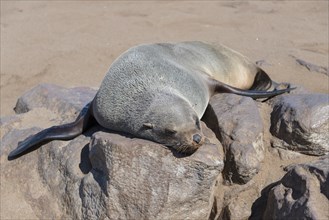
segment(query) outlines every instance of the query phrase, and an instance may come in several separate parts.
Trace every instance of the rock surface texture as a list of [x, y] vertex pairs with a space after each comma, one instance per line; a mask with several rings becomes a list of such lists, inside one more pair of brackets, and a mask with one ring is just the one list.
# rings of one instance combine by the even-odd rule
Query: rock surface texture
[[16, 106], [14, 109], [17, 114], [25, 113], [33, 109], [38, 108], [45, 108], [49, 110], [53, 111], [57, 114], [61, 115], [62, 118], [71, 116], [75, 115], [81, 111], [81, 109], [93, 99], [97, 91], [93, 89], [85, 87], [80, 87], [68, 89], [51, 84], [40, 84], [21, 96], [17, 101]]
[[[329, 157], [325, 156], [316, 161], [295, 165], [291, 165], [285, 168], [287, 172], [282, 179], [267, 189], [263, 195], [263, 202], [257, 209], [258, 215], [260, 210], [264, 211], [262, 218], [265, 219], [329, 219], [329, 186]], [[259, 219], [259, 216], [254, 219]]]
[[[280, 112], [282, 103], [292, 109], [288, 111], [300, 121], [306, 120], [306, 116], [312, 117], [306, 137], [309, 144], [302, 146], [303, 151], [298, 148], [279, 149], [281, 153], [289, 151], [299, 155], [283, 158], [270, 146], [270, 118], [272, 117], [271, 132], [280, 119], [273, 121], [274, 113], [264, 113], [260, 105], [270, 106], [266, 104], [260, 104], [249, 98], [223, 94], [214, 96], [203, 119], [202, 128], [207, 139], [206, 143], [191, 156], [182, 155], [162, 145], [123, 134], [110, 132], [96, 125], [83, 134], [69, 141], [53, 141], [13, 161], [7, 161], [7, 154], [16, 147], [18, 142], [37, 132], [53, 125], [65, 123], [74, 120], [81, 109], [92, 100], [96, 90], [85, 88], [67, 89], [47, 84], [43, 84], [29, 91], [19, 99], [16, 108], [17, 115], [1, 118], [1, 149], [0, 153], [1, 171], [1, 219], [66, 219], [204, 219], [288, 219], [292, 216], [302, 219], [327, 219], [329, 207], [328, 183], [328, 155], [320, 158], [293, 152], [316, 151], [316, 155], [326, 153], [324, 141], [327, 137], [323, 130], [328, 117], [321, 117], [326, 114], [327, 105], [321, 105], [325, 97], [317, 94], [303, 95], [290, 95], [279, 97], [274, 102], [274, 112]], [[305, 104], [302, 117], [298, 111], [302, 109], [294, 103]], [[320, 120], [315, 124], [316, 114], [320, 115]], [[319, 138], [308, 138], [315, 135]]]
[[323, 155], [329, 152], [329, 94], [297, 94], [295, 95], [284, 95], [277, 98], [276, 99], [273, 104], [273, 110], [271, 114], [271, 126], [270, 130], [272, 134], [281, 140], [273, 140], [273, 146], [291, 150], [310, 155]]
[[[167, 148], [149, 141], [124, 137], [120, 135], [98, 132], [93, 135], [90, 148], [90, 160], [92, 168], [90, 174], [83, 179], [84, 183], [81, 189], [84, 196], [83, 202], [86, 208], [84, 217], [89, 218], [97, 218], [99, 212], [111, 219], [204, 219], [208, 218], [212, 206], [214, 185], [223, 167], [222, 156], [219, 149], [220, 143], [204, 145], [202, 149], [190, 157], [183, 157], [175, 156], [174, 153]], [[101, 199], [95, 203], [89, 193], [97, 193]], [[106, 209], [99, 209], [105, 205]], [[98, 187], [98, 190], [93, 190]]]
[[[6, 155], [17, 146], [17, 142], [43, 129], [41, 128], [31, 128], [23, 130], [11, 130], [6, 128], [12, 126], [13, 121], [17, 124], [24, 124], [28, 114], [33, 114], [36, 118], [39, 110], [38, 100], [46, 100], [43, 107], [51, 112], [58, 112], [58, 117], [54, 123], [64, 123], [60, 117], [63, 106], [67, 106], [67, 111], [74, 112], [77, 105], [81, 107], [90, 101], [90, 94], [95, 91], [82, 88], [70, 89], [59, 88], [56, 92], [56, 86], [50, 85], [41, 85], [31, 90], [20, 99], [17, 109], [27, 109], [31, 112], [2, 120], [2, 128], [7, 132], [2, 138], [1, 161], [4, 166], [1, 175], [5, 180], [16, 179], [26, 183], [22, 191], [23, 201], [33, 206], [30, 213], [33, 218], [46, 218], [103, 219], [207, 219], [213, 206], [215, 184], [224, 166], [222, 147], [212, 131], [202, 124], [203, 129], [208, 141], [195, 153], [191, 156], [181, 155], [164, 146], [149, 141], [118, 134], [102, 132], [102, 128], [97, 126], [76, 138], [70, 141], [53, 141], [43, 146], [39, 149], [16, 160], [10, 162], [6, 161]], [[80, 100], [81, 96], [73, 96], [77, 90], [79, 94], [88, 93], [84, 100]], [[45, 208], [45, 202], [53, 204], [54, 209]], [[35, 186], [39, 187], [39, 192], [35, 194]], [[71, 104], [67, 103], [66, 97], [70, 97]], [[48, 100], [49, 99], [55, 100], [55, 104]], [[8, 209], [8, 214], [15, 211]], [[30, 167], [34, 173], [29, 172]]]
[[239, 96], [232, 94], [218, 94], [211, 98], [207, 111], [203, 119], [210, 128], [214, 131], [221, 142], [222, 143], [226, 153], [226, 158], [224, 172], [224, 179], [231, 183], [238, 183], [242, 184], [248, 182], [253, 176], [257, 174], [260, 168], [260, 163], [264, 157], [263, 134], [263, 126], [260, 114], [256, 104], [251, 98]]

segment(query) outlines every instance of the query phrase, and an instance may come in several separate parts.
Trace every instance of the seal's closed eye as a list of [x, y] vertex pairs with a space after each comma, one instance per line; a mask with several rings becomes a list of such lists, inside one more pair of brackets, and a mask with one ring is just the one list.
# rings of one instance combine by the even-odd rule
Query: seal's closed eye
[[169, 134], [175, 134], [178, 132], [176, 130], [168, 128], [165, 128], [165, 132]]

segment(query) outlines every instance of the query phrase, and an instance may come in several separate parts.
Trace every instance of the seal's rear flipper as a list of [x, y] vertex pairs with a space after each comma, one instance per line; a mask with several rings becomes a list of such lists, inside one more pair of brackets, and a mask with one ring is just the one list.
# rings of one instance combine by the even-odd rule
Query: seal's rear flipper
[[291, 84], [289, 83], [277, 83], [273, 81], [272, 82], [273, 91], [274, 90], [287, 89], [291, 87]]
[[253, 84], [250, 88], [250, 90], [261, 90], [259, 91], [269, 90], [271, 87], [273, 82], [270, 78], [267, 73], [260, 68], [259, 68], [257, 73], [254, 79], [254, 83]]
[[251, 90], [244, 90], [233, 87], [215, 80], [213, 80], [213, 90], [214, 94], [219, 93], [231, 93], [239, 95], [246, 96], [256, 99], [261, 98], [269, 98], [288, 92], [295, 89], [296, 88], [289, 88], [278, 90], [269, 91]]
[[14, 150], [8, 155], [8, 160], [12, 160], [17, 158], [23, 155], [36, 149], [42, 145], [52, 140], [70, 140], [79, 135], [89, 127], [93, 121], [90, 112], [90, 104], [88, 104], [81, 112], [77, 119], [72, 123], [56, 126], [51, 127], [41, 131], [38, 133], [25, 139], [24, 141], [18, 143], [18, 147]]

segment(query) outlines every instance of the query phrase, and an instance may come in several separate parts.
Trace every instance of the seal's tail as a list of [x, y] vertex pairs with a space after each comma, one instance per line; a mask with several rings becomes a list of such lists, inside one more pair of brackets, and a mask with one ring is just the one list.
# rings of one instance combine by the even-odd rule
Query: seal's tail
[[76, 137], [86, 130], [90, 126], [91, 120], [90, 121], [91, 113], [91, 109], [89, 103], [81, 112], [78, 117], [74, 122], [67, 124], [56, 126], [51, 127], [44, 130], [38, 133], [27, 138], [23, 141], [18, 143], [18, 147], [14, 150], [8, 155], [8, 160], [12, 160], [17, 158], [23, 155], [36, 149], [42, 145], [52, 140], [68, 140], [72, 139]]

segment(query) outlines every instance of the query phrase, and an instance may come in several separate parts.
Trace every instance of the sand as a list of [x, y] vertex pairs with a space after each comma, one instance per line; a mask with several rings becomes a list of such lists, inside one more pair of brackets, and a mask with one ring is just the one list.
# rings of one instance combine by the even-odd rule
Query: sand
[[[16, 101], [24, 92], [41, 83], [52, 83], [67, 87], [85, 86], [90, 87], [98, 87], [110, 65], [119, 55], [130, 47], [142, 43], [187, 41], [196, 40], [222, 43], [244, 54], [254, 61], [265, 60], [263, 68], [275, 81], [292, 83], [300, 85], [312, 92], [329, 93], [329, 75], [308, 70], [296, 62], [295, 57], [316, 65], [328, 68], [328, 1], [245, 1], [241, 2], [223, 1], [163, 1], [159, 2], [145, 1], [123, 2], [113, 1], [1, 1], [1, 82], [0, 86], [1, 98], [1, 117], [12, 115]], [[17, 218], [22, 212], [26, 218], [33, 218], [33, 214], [22, 198], [11, 185], [18, 180], [4, 180], [1, 184], [1, 191], [7, 193], [2, 206], [3, 216], [11, 216], [14, 212]], [[283, 175], [282, 166], [293, 161], [281, 161], [267, 153], [266, 160], [271, 162], [262, 166], [262, 170], [256, 178], [268, 182], [278, 181]], [[26, 114], [25, 118], [30, 126], [36, 126], [40, 123], [51, 123], [50, 120], [44, 120], [44, 116], [36, 119]], [[23, 211], [18, 213], [15, 208], [16, 201]]]
[[276, 81], [293, 83], [301, 85], [313, 92], [328, 93], [329, 87], [328, 75], [310, 71], [302, 66], [298, 65], [294, 57], [328, 68], [328, 1], [252, 1], [248, 2], [214, 1], [203, 2], [193, 1], [182, 1], [178, 2], [168, 1], [155, 2], [149, 1], [128, 2], [106, 1], [1, 1], [1, 117], [14, 114], [13, 109], [18, 97], [31, 88], [40, 83], [52, 83], [67, 87], [83, 86], [98, 87], [110, 65], [121, 53], [130, 47], [141, 43], [162, 42], [171, 42], [197, 40], [222, 43], [244, 54], [254, 61], [265, 60], [264, 70]]

